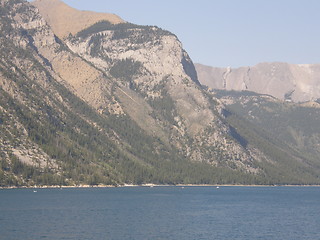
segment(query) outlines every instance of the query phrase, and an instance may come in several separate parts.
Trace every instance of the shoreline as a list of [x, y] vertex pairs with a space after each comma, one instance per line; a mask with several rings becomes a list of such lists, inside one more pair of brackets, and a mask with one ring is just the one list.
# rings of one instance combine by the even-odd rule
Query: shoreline
[[270, 185], [254, 185], [256, 184], [251, 185], [237, 184], [178, 184], [174, 185], [164, 184], [163, 185], [157, 184], [147, 183], [149, 184], [134, 185], [136, 184], [128, 184], [113, 186], [115, 185], [74, 185], [70, 186], [66, 185], [58, 186], [60, 185], [55, 185], [33, 186], [16, 186], [0, 187], [0, 190], [13, 189], [69, 189], [74, 188], [72, 189], [95, 188], [123, 188], [128, 187], [126, 188], [135, 187], [151, 187], [149, 188], [156, 187], [183, 187], [181, 188], [188, 187], [212, 187], [216, 188], [225, 187], [320, 187], [320, 185], [288, 185], [284, 184]]

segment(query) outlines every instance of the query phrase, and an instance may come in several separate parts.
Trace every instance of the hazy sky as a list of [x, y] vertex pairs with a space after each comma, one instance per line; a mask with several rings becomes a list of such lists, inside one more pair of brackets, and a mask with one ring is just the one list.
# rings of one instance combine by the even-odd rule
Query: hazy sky
[[314, 0], [109, 0], [62, 0], [67, 4], [78, 9], [115, 13], [125, 20], [133, 23], [145, 25], [154, 25], [170, 31], [177, 35], [194, 62], [220, 67], [227, 67], [251, 66], [261, 62], [277, 61], [293, 63], [320, 63], [320, 0]]

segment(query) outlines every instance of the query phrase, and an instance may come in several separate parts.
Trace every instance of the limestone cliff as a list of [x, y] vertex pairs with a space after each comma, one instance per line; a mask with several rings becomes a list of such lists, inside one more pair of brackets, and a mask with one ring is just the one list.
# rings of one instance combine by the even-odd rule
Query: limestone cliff
[[214, 89], [236, 90], [237, 91], [247, 90], [270, 95], [282, 100], [290, 100], [297, 102], [313, 101], [320, 98], [320, 77], [320, 65], [314, 64], [299, 64], [276, 63], [261, 63], [251, 67], [243, 67], [234, 69], [230, 68], [218, 68], [205, 66], [200, 64], [196, 64], [199, 79], [202, 84]]

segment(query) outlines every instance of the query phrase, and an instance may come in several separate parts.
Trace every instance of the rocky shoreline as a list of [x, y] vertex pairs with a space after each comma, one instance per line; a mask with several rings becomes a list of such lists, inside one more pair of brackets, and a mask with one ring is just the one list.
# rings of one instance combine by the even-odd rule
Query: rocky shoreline
[[121, 187], [119, 188], [128, 187], [151, 187], [149, 188], [156, 187], [209, 187], [213, 187], [217, 188], [224, 187], [320, 187], [320, 185], [243, 185], [239, 184], [235, 185], [227, 184], [187, 184], [167, 185], [163, 185], [155, 184], [147, 183], [149, 184], [133, 185], [135, 184], [113, 185], [80, 185], [60, 186], [56, 185], [48, 186], [50, 185], [38, 186], [14, 186], [0, 187], [0, 190], [9, 189], [63, 189], [68, 189], [75, 188], [73, 189], [82, 188], [112, 188]]

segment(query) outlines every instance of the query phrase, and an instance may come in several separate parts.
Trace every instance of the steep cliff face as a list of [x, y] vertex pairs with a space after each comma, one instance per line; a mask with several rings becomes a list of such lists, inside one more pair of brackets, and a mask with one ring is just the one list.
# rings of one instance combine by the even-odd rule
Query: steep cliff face
[[[143, 97], [152, 102], [163, 98], [164, 91], [174, 102], [181, 105], [178, 109], [188, 107], [183, 105], [183, 99], [187, 99], [188, 94], [191, 96], [198, 95], [195, 99], [198, 101], [196, 105], [204, 104], [208, 106], [207, 100], [203, 98], [201, 90], [196, 87], [198, 83], [196, 73], [192, 69], [193, 64], [187, 54], [182, 48], [181, 44], [176, 37], [172, 34], [156, 27], [139, 26], [131, 24], [125, 24], [114, 26], [107, 22], [100, 22], [74, 36], [69, 38], [66, 42], [70, 49], [103, 71], [110, 74], [122, 88], [128, 88], [138, 93]], [[180, 114], [185, 114], [184, 118], [188, 118], [192, 112], [186, 113], [182, 110]], [[213, 116], [207, 115], [208, 122], [212, 121]], [[190, 77], [185, 71], [185, 67], [191, 73]], [[196, 121], [190, 121], [190, 125], [196, 124]], [[191, 112], [192, 107], [189, 107]]]
[[217, 68], [205, 66], [200, 64], [196, 64], [199, 79], [202, 84], [214, 89], [234, 90], [238, 91], [247, 90], [270, 95], [282, 100], [291, 100], [295, 102], [314, 101], [320, 97], [319, 79], [320, 73], [320, 65], [312, 64], [306, 64], [300, 65], [284, 63], [261, 63], [252, 67], [242, 67], [237, 69], [225, 68]]

